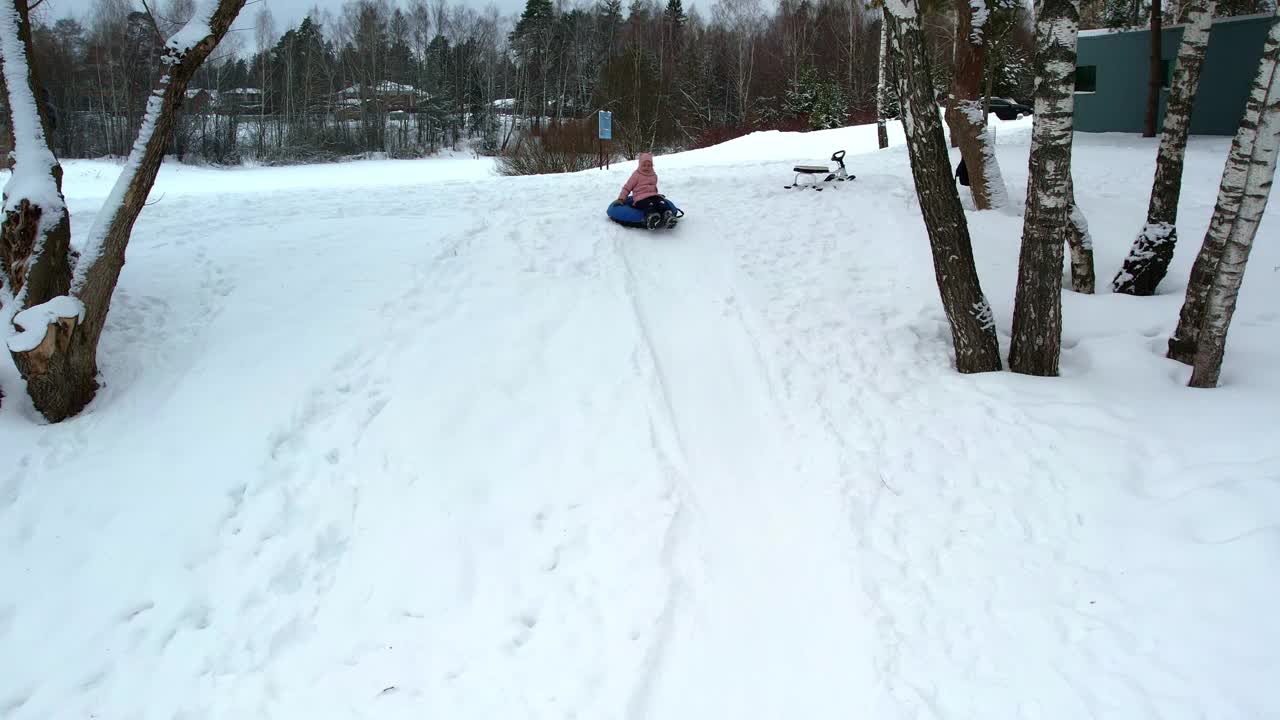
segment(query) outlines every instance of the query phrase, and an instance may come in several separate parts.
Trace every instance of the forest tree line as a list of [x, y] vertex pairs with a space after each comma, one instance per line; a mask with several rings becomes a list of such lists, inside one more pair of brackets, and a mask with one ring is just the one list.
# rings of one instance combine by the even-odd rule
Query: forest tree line
[[[351, 0], [337, 12], [314, 10], [294, 26], [278, 28], [268, 9], [243, 15], [193, 81], [169, 152], [192, 162], [302, 162], [373, 153], [410, 158], [450, 148], [496, 154], [515, 143], [521, 129], [556, 126], [603, 109], [614, 112], [616, 147], [622, 153], [703, 146], [753, 130], [823, 128], [875, 120], [881, 10], [862, 0], [782, 0], [773, 8], [754, 0], [718, 0], [704, 13], [683, 7], [682, 1], [612, 0], [557, 7], [548, 0], [530, 0], [519, 18], [439, 0]], [[96, 0], [82, 17], [34, 17], [34, 53], [56, 122], [51, 141], [59, 158], [127, 155], [156, 75], [162, 42], [191, 15], [191, 0], [144, 5], [130, 0]], [[996, 96], [1031, 97], [1031, 20], [1026, 7], [995, 2], [990, 91]], [[950, 82], [953, 15], [941, 2], [925, 19], [940, 93]]]

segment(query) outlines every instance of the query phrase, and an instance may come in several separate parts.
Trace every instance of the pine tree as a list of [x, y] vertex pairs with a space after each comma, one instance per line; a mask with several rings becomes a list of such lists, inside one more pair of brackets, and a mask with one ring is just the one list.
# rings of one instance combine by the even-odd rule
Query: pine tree
[[1007, 203], [1007, 194], [994, 150], [994, 141], [987, 127], [981, 96], [981, 84], [988, 48], [986, 25], [990, 14], [985, 0], [955, 0], [955, 70], [945, 115], [953, 139], [959, 147], [970, 177], [970, 189], [976, 208], [982, 210], [1000, 207]]
[[664, 13], [664, 17], [667, 23], [675, 28], [681, 28], [685, 25], [687, 18], [681, 0], [668, 0]]

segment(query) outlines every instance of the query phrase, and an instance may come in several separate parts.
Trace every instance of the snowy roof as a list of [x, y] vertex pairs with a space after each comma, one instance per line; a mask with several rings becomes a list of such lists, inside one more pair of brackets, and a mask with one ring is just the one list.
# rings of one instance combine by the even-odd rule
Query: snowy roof
[[258, 95], [263, 94], [261, 90], [257, 88], [236, 88], [223, 92], [227, 95]]
[[505, 98], [503, 99], [498, 99], [493, 101], [492, 106], [499, 108], [512, 108], [515, 104], [515, 98]]
[[[375, 86], [372, 91], [376, 94], [421, 94], [414, 86], [388, 81], [384, 81]], [[338, 95], [345, 96], [360, 96], [365, 94], [364, 84], [357, 84], [339, 91]]]

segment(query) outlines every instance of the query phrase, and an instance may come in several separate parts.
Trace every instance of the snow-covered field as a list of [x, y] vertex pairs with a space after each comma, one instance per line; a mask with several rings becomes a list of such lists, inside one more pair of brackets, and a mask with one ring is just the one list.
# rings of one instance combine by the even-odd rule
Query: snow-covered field
[[[873, 126], [803, 135], [763, 134], [656, 162], [662, 186], [689, 214], [673, 233], [645, 233], [608, 224], [603, 212], [631, 166], [558, 177], [496, 178], [485, 161], [388, 161], [301, 168], [224, 170], [166, 167], [137, 228], [101, 350], [105, 388], [85, 415], [55, 427], [38, 424], [6, 354], [0, 370], [0, 719], [419, 719], [729, 719], [1264, 718], [1280, 716], [1280, 328], [1280, 224], [1263, 223], [1229, 341], [1223, 388], [1188, 390], [1188, 369], [1162, 358], [1191, 262], [1208, 222], [1229, 139], [1193, 138], [1188, 155], [1178, 261], [1158, 298], [1066, 295], [1063, 378], [954, 374], [948, 337], [903, 146], [876, 153]], [[1108, 283], [1144, 217], [1156, 143], [1127, 136], [1077, 135], [1075, 189], [1096, 237], [1100, 288]], [[969, 215], [982, 278], [1007, 344], [1021, 225], [1017, 209]], [[113, 177], [108, 163], [68, 163], [66, 184], [76, 236], [82, 239]], [[843, 147], [856, 182], [824, 193], [784, 191], [793, 162], [820, 160]], [[1001, 124], [999, 157], [1019, 207], [1025, 181], [1029, 122]]]

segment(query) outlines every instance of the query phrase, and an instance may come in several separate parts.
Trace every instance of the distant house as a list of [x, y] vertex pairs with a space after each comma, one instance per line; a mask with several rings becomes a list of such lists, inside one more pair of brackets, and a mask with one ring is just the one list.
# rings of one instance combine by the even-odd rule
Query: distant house
[[[1074, 105], [1075, 130], [1085, 132], [1142, 132], [1145, 116], [1150, 64], [1150, 32], [1146, 29], [1126, 30], [1088, 30], [1079, 32]], [[1271, 14], [1219, 19], [1213, 23], [1191, 121], [1191, 133], [1207, 135], [1234, 135], [1238, 127], [1271, 21]], [[1172, 26], [1162, 30], [1161, 43], [1164, 71], [1158, 122], [1162, 124], [1167, 93], [1184, 26]]]
[[212, 111], [219, 103], [219, 92], [214, 90], [195, 88], [188, 88], [185, 94], [184, 109], [187, 113], [196, 114], [202, 114]]
[[339, 102], [377, 103], [378, 108], [390, 111], [399, 110], [416, 112], [420, 104], [429, 98], [428, 94], [410, 85], [385, 81], [373, 86], [357, 84], [341, 90], [336, 94]]
[[220, 93], [218, 105], [220, 112], [235, 114], [261, 111], [263, 104], [263, 94], [262, 89], [248, 87], [227, 90]]

